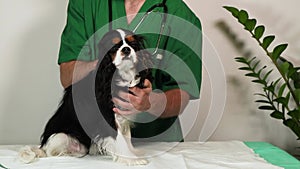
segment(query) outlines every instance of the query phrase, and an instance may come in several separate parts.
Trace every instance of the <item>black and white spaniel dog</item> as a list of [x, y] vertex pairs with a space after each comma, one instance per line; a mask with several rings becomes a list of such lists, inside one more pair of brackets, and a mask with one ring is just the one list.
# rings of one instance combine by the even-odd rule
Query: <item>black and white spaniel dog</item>
[[132, 87], [137, 86], [143, 89], [143, 83], [146, 78], [151, 80], [151, 66], [150, 55], [145, 49], [142, 37], [127, 30], [118, 29], [109, 32], [103, 36], [98, 45], [100, 54], [97, 69], [91, 72], [87, 77], [65, 89], [64, 96], [58, 109], [48, 122], [41, 137], [41, 143], [40, 147], [25, 147], [20, 151], [19, 156], [24, 162], [29, 163], [35, 159], [41, 157], [66, 155], [80, 157], [84, 156], [88, 153], [93, 154], [111, 154], [114, 160], [129, 165], [138, 165], [147, 164], [147, 160], [138, 157], [138, 151], [134, 149], [131, 143], [130, 124], [126, 118], [113, 112], [114, 105], [111, 98], [120, 90], [128, 90], [128, 87]]

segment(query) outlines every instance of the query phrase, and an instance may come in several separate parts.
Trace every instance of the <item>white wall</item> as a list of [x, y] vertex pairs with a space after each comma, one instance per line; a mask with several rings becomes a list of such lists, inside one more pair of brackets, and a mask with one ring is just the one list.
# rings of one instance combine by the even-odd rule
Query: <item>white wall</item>
[[0, 87], [0, 144], [38, 143], [40, 134], [46, 121], [55, 110], [61, 97], [62, 89], [59, 83], [57, 60], [57, 54], [59, 47], [59, 42], [61, 31], [63, 28], [65, 20], [66, 1], [56, 0], [49, 1], [47, 0], [28, 0], [24, 1], [16, 0], [0, 0], [0, 21], [1, 25], [0, 46], [0, 78], [1, 76]]
[[[0, 42], [0, 144], [36, 144], [46, 122], [55, 110], [61, 97], [62, 91], [59, 81], [58, 68], [56, 64], [61, 32], [65, 24], [67, 0], [28, 0], [24, 1], [16, 0], [0, 0], [0, 21], [1, 25]], [[255, 49], [260, 56], [262, 53], [248, 34], [244, 34], [242, 28], [221, 6], [226, 5], [234, 5], [248, 10], [251, 16], [257, 18], [259, 22], [267, 26], [268, 32], [276, 34], [278, 38], [277, 42], [289, 42], [290, 45], [286, 54], [290, 56], [296, 56], [300, 51], [300, 30], [300, 23], [295, 21], [300, 21], [298, 8], [299, 4], [298, 0], [287, 0], [283, 3], [279, 1], [266, 0], [262, 1], [245, 0], [241, 1], [203, 0], [185, 0], [202, 21], [205, 43], [204, 54], [208, 59], [211, 54], [211, 49], [215, 49], [214, 54], [218, 54], [224, 66], [227, 82], [217, 90], [225, 90], [227, 94], [225, 109], [219, 126], [210, 139], [215, 140], [267, 141], [292, 152], [296, 145], [296, 137], [278, 121], [271, 118], [265, 113], [258, 111], [254, 102], [253, 92], [259, 89], [243, 76], [243, 72], [237, 71], [238, 65], [233, 58], [239, 54], [215, 25], [216, 21], [223, 19], [231, 25], [234, 32], [238, 33], [242, 39], [249, 43], [251, 49]], [[211, 85], [208, 68], [204, 68], [200, 110], [196, 122], [191, 130], [184, 131], [188, 134], [187, 140], [197, 140], [207, 113], [211, 105]], [[185, 116], [184, 123], [188, 123], [192, 120]], [[297, 58], [293, 57], [293, 61], [300, 62]]]
[[[300, 41], [299, 37], [300, 31], [300, 23], [298, 22], [300, 18], [298, 7], [300, 2], [296, 0], [288, 0], [283, 3], [279, 1], [268, 0], [260, 1], [247, 0], [239, 1], [227, 1], [217, 0], [205, 1], [185, 0], [202, 21], [203, 29], [205, 37], [209, 39], [221, 58], [225, 70], [227, 85], [223, 87], [227, 90], [227, 96], [225, 110], [221, 121], [217, 129], [209, 140], [230, 140], [235, 139], [249, 141], [267, 141], [287, 150], [291, 152], [295, 151], [295, 147], [299, 146], [293, 133], [287, 128], [283, 126], [281, 121], [276, 120], [270, 117], [268, 112], [264, 112], [257, 110], [257, 106], [254, 102], [255, 97], [253, 95], [254, 92], [260, 91], [260, 87], [250, 82], [249, 79], [243, 76], [244, 72], [238, 71], [238, 65], [233, 59], [241, 54], [235, 50], [235, 49], [224, 35], [215, 25], [218, 20], [223, 20], [230, 25], [233, 32], [237, 34], [239, 38], [248, 44], [247, 48], [252, 50], [254, 55], [257, 56], [268, 64], [269, 60], [265, 60], [265, 56], [256, 43], [237, 21], [226, 11], [221, 7], [225, 5], [232, 5], [241, 9], [245, 9], [250, 13], [250, 17], [255, 17], [259, 23], [265, 25], [267, 34], [275, 34], [276, 38], [275, 43], [281, 43], [285, 42], [290, 43], [285, 55], [297, 65], [300, 66], [300, 60], [299, 56], [300, 50]], [[209, 94], [205, 89], [209, 89], [209, 77], [204, 71], [204, 83], [208, 83], [204, 89], [201, 94], [201, 103], [199, 115], [207, 113], [210, 98], [206, 98]], [[199, 135], [199, 124], [189, 132], [188, 138], [195, 139], [198, 132]], [[207, 48], [204, 48], [204, 56], [206, 53]], [[198, 122], [204, 122], [202, 117]]]

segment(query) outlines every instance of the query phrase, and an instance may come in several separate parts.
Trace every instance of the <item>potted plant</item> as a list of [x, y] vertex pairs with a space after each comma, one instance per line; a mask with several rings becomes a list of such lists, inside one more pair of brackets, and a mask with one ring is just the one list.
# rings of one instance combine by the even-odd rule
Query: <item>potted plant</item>
[[[288, 44], [280, 44], [271, 49], [269, 49], [275, 38], [275, 35], [264, 35], [265, 31], [265, 25], [257, 25], [257, 20], [253, 18], [250, 18], [246, 10], [240, 10], [234, 7], [224, 6], [224, 8], [232, 14], [244, 28], [258, 43], [260, 47], [271, 61], [275, 68], [271, 68], [265, 65], [261, 66], [261, 60], [255, 57], [238, 57], [234, 59], [243, 65], [239, 69], [248, 72], [244, 75], [253, 78], [252, 82], [262, 86], [262, 91], [254, 94], [260, 96], [256, 101], [260, 104], [259, 109], [269, 111], [272, 118], [282, 120], [283, 124], [286, 126], [300, 139], [300, 67], [295, 67], [292, 63], [282, 56], [282, 54], [287, 48]], [[278, 71], [279, 74], [277, 78], [271, 78], [273, 73], [274, 69]]]

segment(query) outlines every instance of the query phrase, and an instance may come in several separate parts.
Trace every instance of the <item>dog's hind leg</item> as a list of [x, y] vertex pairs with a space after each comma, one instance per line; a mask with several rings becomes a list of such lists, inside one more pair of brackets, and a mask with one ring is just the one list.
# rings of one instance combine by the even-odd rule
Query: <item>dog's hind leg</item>
[[68, 135], [64, 133], [56, 133], [58, 134], [53, 134], [48, 140], [46, 144], [42, 148], [46, 153], [47, 156], [66, 156], [81, 157], [87, 154], [88, 150], [85, 147], [85, 146], [80, 143], [77, 139]]

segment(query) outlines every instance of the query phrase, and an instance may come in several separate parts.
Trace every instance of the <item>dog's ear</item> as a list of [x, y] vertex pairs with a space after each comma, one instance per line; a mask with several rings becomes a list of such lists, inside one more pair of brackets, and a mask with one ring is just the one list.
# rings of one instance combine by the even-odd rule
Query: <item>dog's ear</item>
[[152, 68], [153, 64], [151, 60], [151, 53], [147, 50], [145, 48], [145, 38], [143, 36], [136, 34], [132, 36], [134, 37], [134, 38], [137, 43], [139, 49], [138, 50], [138, 56], [139, 54], [138, 58], [144, 69]]
[[104, 58], [107, 54], [109, 51], [109, 49], [113, 47], [113, 45], [109, 42], [104, 40], [106, 39], [102, 38], [100, 42], [98, 43], [97, 48], [98, 46], [98, 50], [99, 54], [98, 52], [98, 57], [100, 60]]
[[141, 62], [144, 68], [144, 69], [148, 69], [153, 67], [153, 63], [151, 59], [151, 55], [150, 52], [145, 49], [141, 50], [140, 49], [139, 55], [141, 55], [137, 58], [140, 58], [140, 62]]
[[102, 59], [118, 42], [117, 39], [120, 39], [118, 34], [120, 34], [115, 30], [111, 30], [113, 31], [108, 32], [102, 37], [97, 46], [98, 48], [99, 55], [99, 59]]

